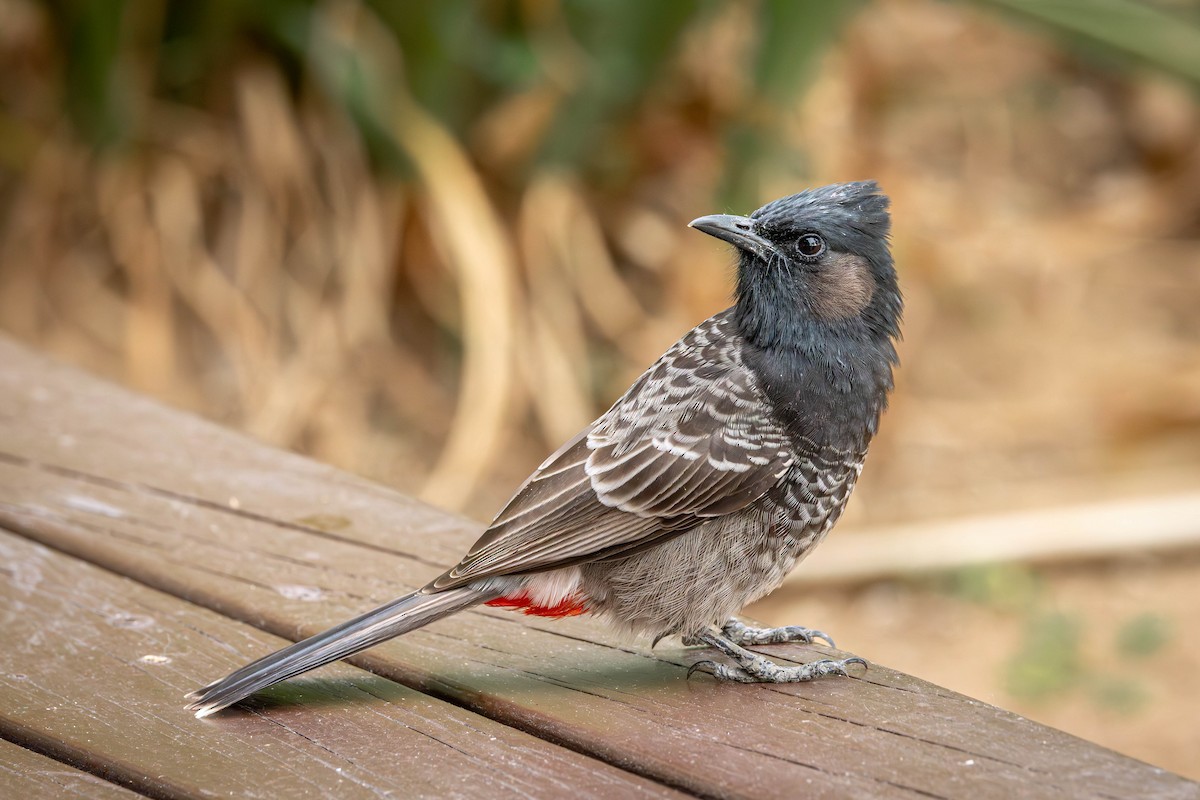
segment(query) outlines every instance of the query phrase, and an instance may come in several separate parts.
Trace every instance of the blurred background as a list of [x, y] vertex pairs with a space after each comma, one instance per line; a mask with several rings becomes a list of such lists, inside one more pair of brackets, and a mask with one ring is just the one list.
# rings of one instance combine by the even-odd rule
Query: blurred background
[[[895, 398], [842, 528], [826, 547], [851, 567], [835, 571], [818, 551], [796, 579], [749, 612], [770, 622], [804, 623], [832, 632], [842, 647], [1200, 779], [1200, 511], [1200, 4], [1192, 0], [741, 2], [496, 0], [492, 2], [47, 2], [0, 0], [0, 330], [46, 353], [223, 423], [486, 521], [541, 458], [602, 410], [683, 331], [729, 304], [733, 258], [725, 246], [684, 227], [699, 214], [748, 211], [806, 186], [876, 177], [894, 200], [894, 248], [908, 305]], [[1076, 545], [1050, 562], [1014, 534], [1052, 545], [1073, 524]], [[1014, 545], [999, 563], [971, 544], [989, 540]], [[913, 573], [907, 542], [939, 566]], [[1093, 524], [1105, 547], [1086, 547]]]

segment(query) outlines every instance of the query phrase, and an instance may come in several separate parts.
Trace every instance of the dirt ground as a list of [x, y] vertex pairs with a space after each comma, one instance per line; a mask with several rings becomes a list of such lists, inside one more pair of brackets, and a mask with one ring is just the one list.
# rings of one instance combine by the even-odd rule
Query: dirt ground
[[1110, 563], [1028, 570], [1014, 567], [966, 571], [954, 579], [883, 583], [860, 588], [821, 590], [785, 588], [748, 609], [746, 614], [773, 624], [802, 624], [828, 631], [844, 649], [996, 705], [1194, 779], [1200, 779], [1200, 685], [1194, 681], [1200, 670], [1200, 597], [1200, 554], [1190, 553]]

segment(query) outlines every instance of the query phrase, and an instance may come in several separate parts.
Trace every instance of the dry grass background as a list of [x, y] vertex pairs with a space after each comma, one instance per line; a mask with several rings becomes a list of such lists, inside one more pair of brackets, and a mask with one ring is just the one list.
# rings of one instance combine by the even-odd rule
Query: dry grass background
[[[544, 33], [534, 46], [546, 79], [501, 97], [456, 129], [425, 108], [403, 85], [404, 55], [365, 5], [333, 1], [315, 7], [328, 42], [373, 54], [389, 84], [387, 124], [412, 173], [380, 171], [353, 117], [311, 78], [299, 82], [251, 46], [231, 55], [207, 103], [184, 103], [140, 86], [137, 135], [122, 148], [95, 151], [61, 115], [61, 53], [54, 51], [51, 12], [23, 0], [0, 0], [0, 328], [39, 349], [271, 441], [485, 519], [545, 454], [594, 416], [686, 328], [728, 304], [731, 256], [684, 226], [691, 217], [727, 209], [731, 120], [768, 121], [787, 155], [749, 176], [756, 204], [808, 185], [874, 176], [894, 198], [894, 245], [908, 304], [898, 390], [843, 530], [874, 523], [1196, 488], [1200, 471], [1200, 106], [1192, 89], [1147, 69], [1081, 58], [1043, 34], [972, 6], [917, 0], [872, 1], [848, 22], [792, 103], [765, 103], [742, 68], [756, 44], [743, 4], [728, 4], [692, 26], [616, 136], [623, 146], [589, 170], [538, 166], [534, 148], [589, 66], [548, 3], [524, 4]], [[1200, 656], [1191, 638], [1200, 622], [1200, 564], [1190, 557], [1051, 570], [984, 572], [982, 595], [969, 580], [849, 588], [769, 600], [759, 613], [825, 627], [855, 651], [1003, 704], [1193, 776], [1200, 776], [1200, 695], [1190, 687]], [[1050, 610], [1085, 632], [1061, 668], [1091, 681], [1024, 693], [1003, 676]], [[1104, 636], [1133, 619], [1170, 632], [1132, 668]], [[1107, 673], [1153, 676], [1132, 695], [1104, 682]], [[131, 81], [153, 71], [144, 52], [126, 64]]]

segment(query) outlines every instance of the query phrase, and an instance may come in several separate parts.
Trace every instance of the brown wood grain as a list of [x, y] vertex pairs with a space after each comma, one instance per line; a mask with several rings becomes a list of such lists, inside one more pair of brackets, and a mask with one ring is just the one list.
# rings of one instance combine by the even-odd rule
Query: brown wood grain
[[[1178, 776], [876, 664], [861, 677], [788, 686], [720, 686], [706, 677], [685, 680], [686, 667], [702, 654], [664, 643], [656, 651], [620, 640], [598, 623], [581, 618], [552, 622], [486, 609], [459, 614], [354, 658], [354, 663], [502, 722], [665, 783], [710, 796], [1081, 797], [1196, 797], [1198, 786]], [[287, 638], [299, 638], [425, 582], [458, 557], [481, 528], [361, 479], [263, 445], [49, 362], [0, 339], [0, 524], [154, 587]], [[207, 679], [268, 650], [217, 651], [205, 665]], [[816, 646], [765, 647], [779, 660], [809, 661], [829, 653]], [[210, 720], [215, 725], [258, 724], [236, 711]], [[299, 699], [290, 710], [297, 714], [318, 713]]]
[[97, 800], [137, 800], [141, 795], [100, 778], [7, 741], [0, 739], [0, 798], [93, 798]]
[[231, 661], [284, 644], [259, 630], [0, 530], [0, 615], [6, 646], [0, 649], [0, 734], [154, 797], [237, 796], [290, 797], [476, 797], [484, 786], [496, 794], [557, 797], [568, 787], [587, 793], [659, 797], [677, 794], [669, 789], [342, 663], [317, 678], [297, 681], [268, 694], [249, 712], [214, 721], [199, 721], [183, 708], [184, 693]]

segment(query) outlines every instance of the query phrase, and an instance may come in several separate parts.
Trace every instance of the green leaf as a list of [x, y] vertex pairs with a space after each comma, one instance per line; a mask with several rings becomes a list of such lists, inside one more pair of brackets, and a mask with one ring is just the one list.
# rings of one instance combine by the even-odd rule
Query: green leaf
[[986, 0], [986, 4], [1022, 15], [1076, 42], [1085, 42], [1094, 47], [1136, 59], [1200, 86], [1200, 26], [1195, 19], [1161, 10], [1148, 3], [1129, 0]]
[[84, 0], [50, 3], [66, 57], [64, 81], [65, 99], [68, 113], [77, 130], [99, 150], [119, 145], [126, 137], [131, 123], [130, 83], [121, 76], [121, 54], [125, 44], [122, 34], [126, 20], [127, 2], [116, 0], [109, 2], [90, 2]]

